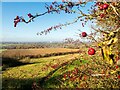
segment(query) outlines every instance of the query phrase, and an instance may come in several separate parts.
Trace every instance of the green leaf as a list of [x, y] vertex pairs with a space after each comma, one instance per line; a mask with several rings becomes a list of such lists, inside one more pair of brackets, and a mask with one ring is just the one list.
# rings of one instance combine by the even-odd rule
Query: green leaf
[[74, 65], [70, 65], [67, 67], [67, 71], [69, 71], [73, 70], [76, 66]]

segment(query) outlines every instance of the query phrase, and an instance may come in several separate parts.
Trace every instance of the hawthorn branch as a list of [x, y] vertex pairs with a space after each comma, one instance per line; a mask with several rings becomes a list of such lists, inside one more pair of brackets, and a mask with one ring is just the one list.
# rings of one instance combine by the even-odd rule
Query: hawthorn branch
[[[48, 6], [50, 5], [44, 4], [47, 6], [45, 6], [48, 11], [45, 12], [41, 14], [37, 14], [33, 16], [34, 15], [29, 16], [29, 20], [26, 20], [22, 17], [19, 18], [19, 23], [20, 22], [23, 22], [27, 24], [31, 22], [32, 21], [34, 21], [34, 19], [40, 16], [42, 16], [46, 14], [53, 13], [53, 12], [60, 13], [60, 11], [65, 11], [67, 13], [76, 13], [80, 14], [84, 16], [86, 16], [83, 12], [78, 9], [79, 11], [78, 13], [77, 11], [72, 9], [74, 6], [80, 6], [84, 4], [84, 5], [87, 3], [81, 3], [83, 2], [79, 3], [67, 2], [66, 1], [64, 5], [62, 4], [58, 4], [57, 2], [53, 2], [52, 5]], [[69, 25], [74, 23], [77, 22], [78, 18], [79, 20], [79, 17], [73, 22], [64, 24], [63, 27], [65, 25]], [[15, 21], [15, 25], [16, 23], [17, 25], [18, 21]], [[16, 25], [15, 26], [16, 28]]]
[[[78, 16], [74, 21], [63, 24], [57, 25], [58, 27], [56, 28], [61, 28], [61, 27], [73, 24], [77, 22], [80, 18], [85, 17], [83, 16]], [[41, 33], [37, 33], [38, 36], [40, 34], [41, 35], [45, 33], [46, 36], [47, 32], [50, 32], [50, 30], [54, 29], [52, 28], [57, 29], [54, 27], [52, 27], [48, 29], [40, 32]]]
[[109, 33], [104, 31], [100, 29], [95, 29], [92, 25], [91, 28], [98, 32], [105, 33], [105, 34], [109, 34]]
[[[34, 20], [33, 19], [35, 19], [36, 17], [42, 16], [48, 13], [55, 12], [62, 10], [65, 11], [66, 7], [70, 8], [70, 5], [71, 5], [71, 7], [78, 6], [80, 5], [82, 7], [81, 4], [87, 4], [85, 2], [84, 3], [81, 2], [81, 3], [65, 2], [66, 4], [65, 5], [62, 5], [62, 9], [58, 3], [56, 3], [57, 5], [56, 8], [54, 8], [51, 10], [49, 12], [47, 11], [41, 14], [38, 14], [29, 19], [27, 22], [24, 18], [22, 18], [22, 21], [26, 23], [28, 23]], [[72, 10], [73, 9], [69, 10], [71, 13], [77, 13], [86, 16], [86, 14], [85, 14], [82, 11], [78, 9], [79, 10], [79, 12], [77, 12], [75, 10]], [[46, 4], [49, 7], [49, 5]], [[71, 4], [69, 5], [69, 4]]]
[[97, 43], [99, 42], [91, 35], [88, 35], [89, 38], [93, 40]]
[[[48, 11], [45, 12], [41, 14], [38, 14], [32, 17], [27, 21], [23, 18], [21, 18], [22, 20], [22, 22], [26, 23], [26, 24], [31, 22], [32, 21], [36, 18], [40, 16], [42, 16], [48, 13]], [[56, 10], [53, 10], [49, 11], [49, 13], [54, 11], [58, 11]]]
[[[113, 10], [116, 14], [119, 18], [120, 16], [113, 5], [111, 3], [110, 5], [113, 9]], [[103, 1], [106, 2], [106, 0]]]

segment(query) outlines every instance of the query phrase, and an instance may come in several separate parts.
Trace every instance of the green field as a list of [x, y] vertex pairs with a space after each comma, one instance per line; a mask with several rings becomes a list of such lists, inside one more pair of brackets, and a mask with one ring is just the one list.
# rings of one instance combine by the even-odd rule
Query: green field
[[111, 74], [108, 73], [111, 72], [109, 68], [109, 64], [106, 63], [106, 61], [102, 60], [102, 58], [99, 52], [95, 52], [98, 53], [94, 56], [89, 56], [86, 51], [81, 51], [84, 53], [78, 53], [62, 55], [45, 57], [37, 58], [31, 58], [27, 57], [19, 60], [16, 59], [16, 60], [8, 58], [3, 64], [2, 68], [3, 68], [2, 84], [3, 90], [8, 90], [12, 89], [17, 90], [17, 89], [24, 90], [39, 90], [42, 88], [53, 88], [51, 89], [60, 88], [119, 88], [120, 86], [119, 81], [116, 74], [111, 75]]
[[[15, 88], [19, 87], [21, 88], [22, 86], [21, 85], [25, 84], [27, 86], [31, 87], [31, 86], [34, 80], [35, 81], [39, 81], [39, 79], [47, 75], [52, 71], [55, 69], [51, 67], [54, 66], [52, 65], [58, 64], [59, 67], [62, 63], [63, 63], [67, 62], [79, 56], [79, 54], [72, 54], [68, 55], [56, 56], [46, 58], [32, 59], [29, 60], [29, 63], [31, 63], [26, 65], [20, 66], [9, 68], [5, 71], [3, 71], [3, 87], [11, 87]], [[23, 59], [22, 62], [25, 62], [26, 60], [27, 59]], [[32, 82], [27, 82], [30, 80]], [[16, 83], [14, 86], [15, 81]]]

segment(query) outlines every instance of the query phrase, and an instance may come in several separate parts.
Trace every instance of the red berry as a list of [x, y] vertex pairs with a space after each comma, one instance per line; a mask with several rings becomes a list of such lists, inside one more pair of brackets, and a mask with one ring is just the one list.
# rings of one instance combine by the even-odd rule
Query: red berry
[[75, 81], [76, 79], [76, 77], [71, 77], [70, 79], [71, 81]]
[[87, 35], [87, 33], [86, 32], [82, 32], [82, 37], [86, 37]]
[[29, 13], [28, 16], [31, 16], [31, 13]]
[[55, 69], [56, 68], [58, 67], [58, 64], [53, 65], [51, 67]]
[[64, 78], [66, 79], [67, 78], [67, 74], [64, 74]]
[[118, 66], [116, 66], [116, 69], [120, 67]]
[[16, 16], [16, 19], [19, 19], [19, 16]]
[[77, 68], [75, 68], [76, 73], [78, 73], [79, 69]]
[[15, 20], [19, 19], [19, 16], [15, 16], [17, 17], [13, 20]]
[[103, 5], [100, 5], [99, 9], [102, 10], [103, 10]]
[[96, 5], [100, 6], [101, 4], [101, 2], [97, 2]]
[[118, 79], [120, 79], [120, 75], [118, 75]]
[[16, 27], [17, 23], [20, 22], [20, 19], [18, 19], [14, 21], [14, 27]]
[[108, 9], [109, 5], [110, 4], [103, 4], [103, 9]]
[[102, 19], [105, 15], [106, 14], [100, 14], [100, 16]]
[[33, 16], [30, 12], [28, 15], [29, 18], [33, 17]]
[[85, 74], [83, 79], [86, 80], [87, 78], [87, 76]]
[[94, 55], [95, 53], [95, 49], [91, 48], [89, 48], [88, 53], [90, 55]]
[[51, 4], [49, 8], [52, 9], [53, 9], [53, 6]]

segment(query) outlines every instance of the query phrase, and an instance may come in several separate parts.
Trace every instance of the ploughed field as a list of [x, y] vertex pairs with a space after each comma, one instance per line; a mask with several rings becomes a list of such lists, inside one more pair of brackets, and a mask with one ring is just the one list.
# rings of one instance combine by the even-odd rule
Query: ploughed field
[[46, 56], [46, 58], [48, 54], [48, 56], [51, 55], [52, 56], [62, 54], [77, 53], [81, 50], [77, 49], [73, 49], [61, 48], [42, 48], [40, 49], [10, 49], [6, 50], [1, 53], [2, 55], [2, 57], [10, 57], [8, 58], [17, 57], [28, 57], [26, 56], [31, 57], [39, 57], [44, 56], [42, 57]]

